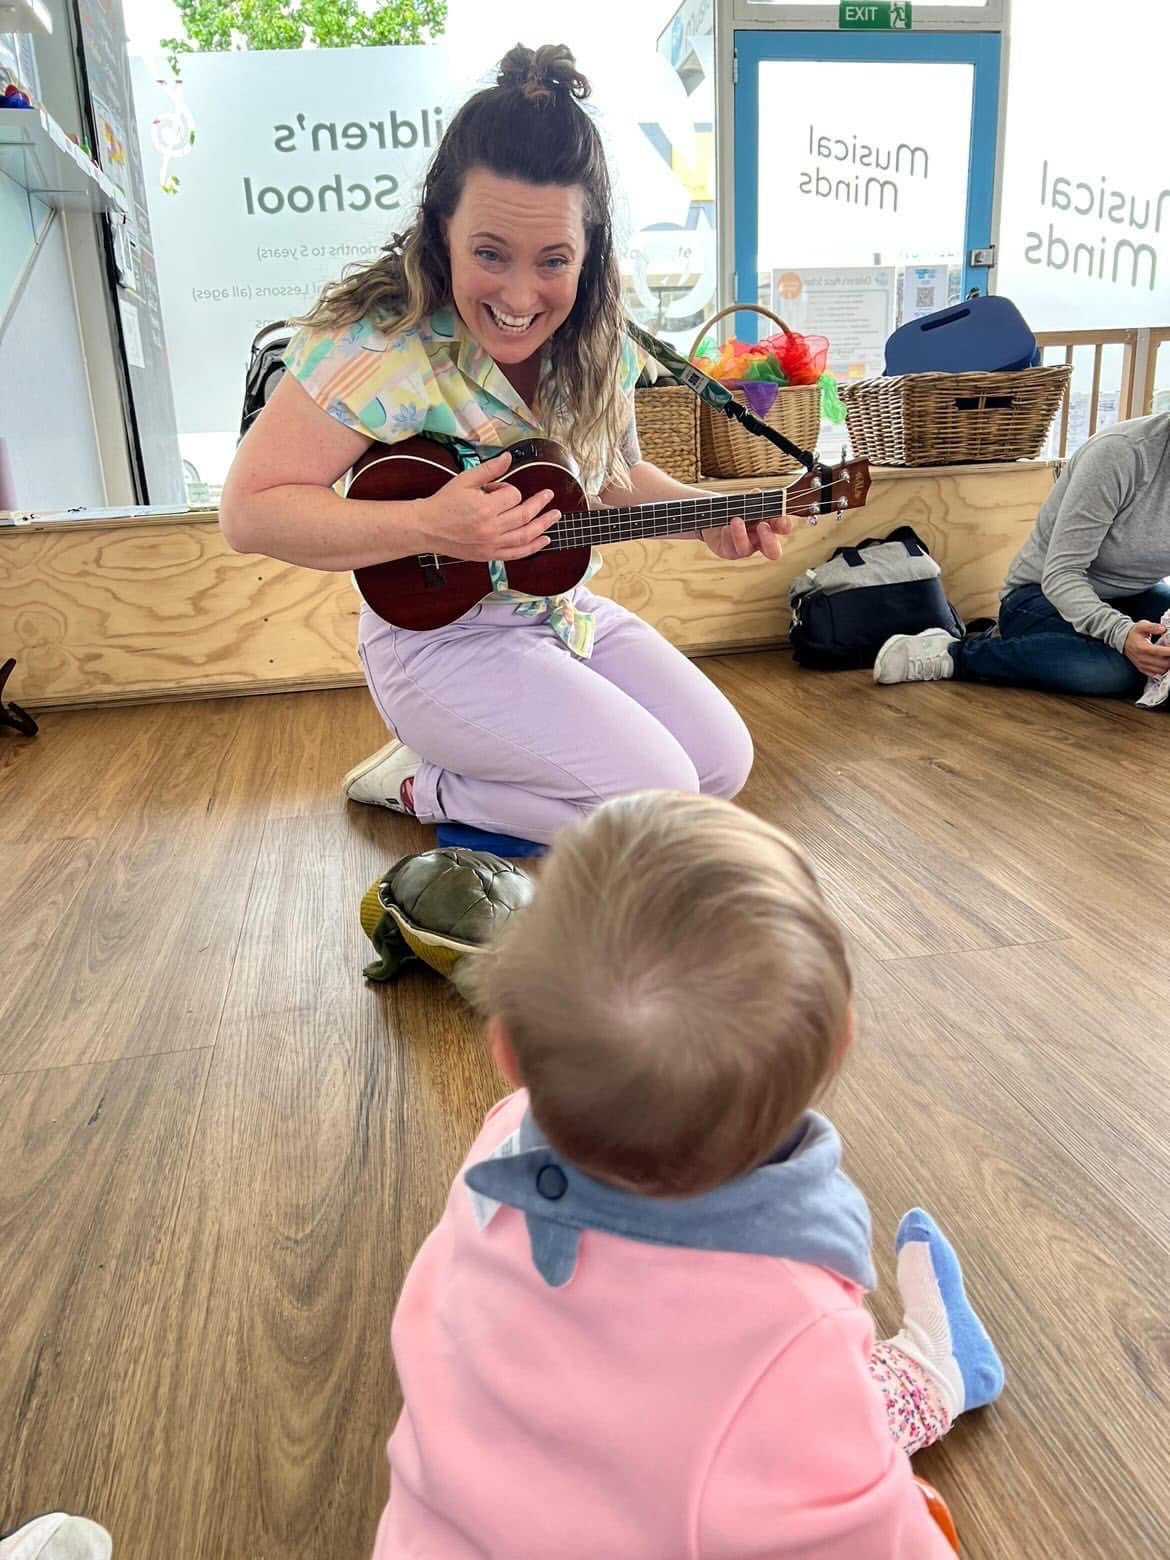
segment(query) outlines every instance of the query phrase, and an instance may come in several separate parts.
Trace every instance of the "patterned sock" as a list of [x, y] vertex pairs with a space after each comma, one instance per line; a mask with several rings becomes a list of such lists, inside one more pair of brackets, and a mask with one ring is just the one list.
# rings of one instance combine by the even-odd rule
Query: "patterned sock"
[[932, 1372], [951, 1416], [991, 1403], [1004, 1389], [1003, 1365], [985, 1329], [966, 1296], [960, 1264], [952, 1246], [928, 1214], [915, 1208], [902, 1219], [896, 1237], [898, 1285], [904, 1307], [903, 1329], [891, 1342]]
[[935, 1373], [915, 1359], [894, 1341], [875, 1342], [869, 1365], [870, 1374], [883, 1397], [891, 1436], [895, 1444], [910, 1457], [938, 1441], [950, 1428], [952, 1417], [946, 1405]]

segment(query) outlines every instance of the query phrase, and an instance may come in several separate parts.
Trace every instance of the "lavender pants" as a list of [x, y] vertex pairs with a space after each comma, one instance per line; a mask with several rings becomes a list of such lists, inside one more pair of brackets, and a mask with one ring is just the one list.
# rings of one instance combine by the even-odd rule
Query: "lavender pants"
[[416, 813], [423, 822], [454, 821], [547, 843], [564, 827], [605, 799], [646, 788], [666, 788], [732, 798], [744, 785], [753, 760], [751, 737], [734, 707], [700, 670], [643, 621], [619, 606], [578, 586], [572, 597], [579, 607], [597, 614], [594, 652], [588, 661], [577, 659], [551, 631], [545, 617], [521, 618], [508, 603], [482, 603], [448, 627], [423, 633], [394, 628], [363, 607], [358, 646], [370, 691], [383, 718], [398, 738], [425, 758], [413, 786]]

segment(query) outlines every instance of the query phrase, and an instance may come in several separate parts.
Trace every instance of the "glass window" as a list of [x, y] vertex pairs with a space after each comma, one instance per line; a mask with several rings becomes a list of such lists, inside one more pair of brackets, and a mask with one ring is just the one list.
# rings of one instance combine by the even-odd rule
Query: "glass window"
[[406, 222], [421, 175], [455, 107], [488, 78], [497, 53], [514, 37], [536, 44], [568, 34], [581, 68], [590, 79], [615, 185], [618, 239], [626, 305], [634, 318], [688, 347], [717, 293], [712, 0], [633, 10], [626, 0], [595, 0], [568, 28], [545, 7], [503, 0], [493, 9], [492, 43], [484, 40], [480, 0], [450, 0], [447, 33], [440, 44], [410, 48], [281, 51], [185, 55], [177, 83], [157, 46], [158, 24], [132, 38], [134, 94], [179, 430], [191, 502], [214, 504], [235, 448], [248, 346], [261, 325], [303, 312], [348, 262], [371, 258], [390, 234]]
[[[24, 272], [36, 239], [48, 216], [48, 209], [6, 171], [7, 152], [0, 145], [0, 321], [4, 316], [12, 293]], [[0, 34], [0, 85], [10, 80], [19, 82], [35, 99], [39, 88], [34, 51], [28, 34]]]
[[970, 65], [955, 64], [764, 61], [759, 68], [759, 297], [794, 326], [828, 336], [833, 346], [829, 367], [841, 378], [881, 373], [884, 337], [902, 320], [942, 306], [957, 293], [964, 240], [973, 73]]
[[[1004, 157], [997, 290], [1013, 300], [1038, 332], [1081, 330], [1116, 334], [1127, 328], [1170, 325], [1170, 173], [1157, 108], [1164, 95], [1164, 70], [1170, 47], [1170, 19], [1164, 7], [1149, 7], [1144, 0], [1112, 0], [1109, 27], [1099, 26], [1100, 10], [1091, 0], [1073, 0], [1061, 10], [1058, 28], [1043, 0], [1017, 0], [1012, 9], [1012, 44]], [[1091, 344], [1075, 347], [1069, 449], [1086, 437], [1093, 393], [1094, 353]], [[1103, 350], [1098, 396], [1098, 427], [1118, 418], [1123, 378], [1123, 348], [1116, 344]], [[1170, 402], [1170, 353], [1162, 352], [1155, 363], [1154, 406]], [[1049, 348], [1047, 361], [1064, 361], [1064, 349]], [[1054, 94], [1077, 109], [1054, 111]], [[1127, 112], [1105, 111], [1125, 100]]]

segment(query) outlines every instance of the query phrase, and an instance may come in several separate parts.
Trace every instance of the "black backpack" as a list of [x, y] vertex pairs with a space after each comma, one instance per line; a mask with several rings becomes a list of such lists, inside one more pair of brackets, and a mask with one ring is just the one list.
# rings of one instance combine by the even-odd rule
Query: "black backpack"
[[964, 624], [944, 593], [938, 565], [911, 526], [899, 526], [886, 537], [868, 538], [855, 546], [838, 548], [827, 562], [795, 579], [788, 589], [793, 616], [789, 638], [798, 664], [828, 670], [872, 667], [881, 646], [890, 636], [938, 627], [957, 637], [964, 637]]
[[247, 370], [239, 437], [244, 436], [269, 400], [277, 384], [285, 371], [284, 354], [296, 328], [283, 320], [263, 326], [254, 337], [251, 346]]

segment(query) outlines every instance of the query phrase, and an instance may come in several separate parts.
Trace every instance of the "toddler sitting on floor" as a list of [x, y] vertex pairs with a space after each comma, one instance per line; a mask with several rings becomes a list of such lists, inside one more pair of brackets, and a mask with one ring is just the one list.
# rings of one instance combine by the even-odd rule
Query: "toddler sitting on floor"
[[376, 1537], [375, 1558], [496, 1556], [504, 1560], [777, 1560], [942, 1560], [952, 1552], [914, 1483], [908, 1455], [942, 1436], [958, 1414], [993, 1401], [1004, 1385], [1001, 1361], [966, 1296], [955, 1251], [926, 1212], [910, 1211], [897, 1230], [897, 1271], [905, 1318], [897, 1337], [877, 1343], [863, 1296], [874, 1284], [867, 1205], [841, 1170], [838, 1134], [811, 1106], [844, 1060], [852, 1036], [851, 985], [844, 940], [802, 852], [780, 831], [724, 801], [651, 792], [608, 803], [555, 841], [530, 907], [515, 914], [476, 970], [494, 1060], [517, 1091], [493, 1109], [405, 1283], [392, 1333], [405, 1406], [389, 1446], [393, 1488]]

